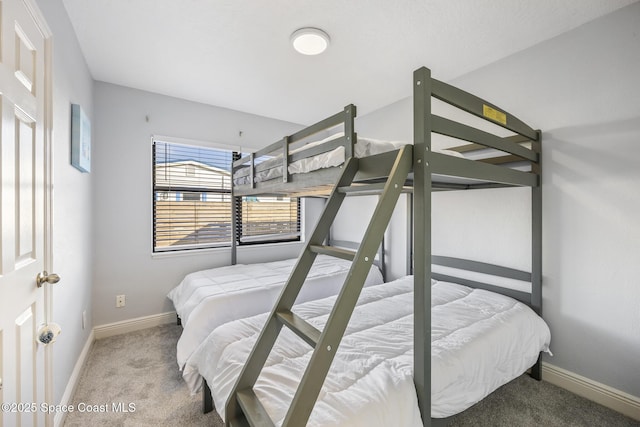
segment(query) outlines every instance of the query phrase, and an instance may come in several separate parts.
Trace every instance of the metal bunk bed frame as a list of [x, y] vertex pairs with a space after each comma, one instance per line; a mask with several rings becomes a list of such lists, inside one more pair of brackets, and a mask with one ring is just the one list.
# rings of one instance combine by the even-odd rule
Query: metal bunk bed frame
[[[432, 78], [429, 69], [422, 67], [414, 72], [413, 100], [414, 120], [414, 146], [360, 159], [351, 158], [356, 137], [353, 125], [355, 106], [347, 106], [344, 111], [324, 120], [258, 152], [234, 163], [234, 171], [250, 161], [251, 181], [245, 188], [237, 187], [233, 195], [270, 194], [289, 194], [320, 186], [326, 190], [326, 184], [334, 188], [316, 229], [307, 243], [289, 280], [246, 364], [227, 402], [227, 425], [273, 425], [252, 388], [282, 326], [287, 326], [316, 349], [283, 425], [297, 426], [306, 424], [333, 357], [332, 346], [326, 343], [339, 343], [362, 287], [372, 256], [378, 246], [404, 183], [410, 185], [413, 190], [414, 340], [414, 380], [420, 410], [425, 426], [446, 424], [447, 420], [430, 418], [431, 398], [431, 278], [453, 281], [470, 286], [496, 291], [513, 297], [528, 304], [540, 316], [542, 312], [542, 255], [542, 204], [540, 174], [541, 134], [510, 114], [480, 98]], [[432, 255], [431, 240], [431, 191], [522, 186], [531, 188], [532, 237], [531, 242], [531, 273], [484, 263]], [[313, 261], [316, 253], [325, 253], [354, 261], [351, 277], [345, 284], [331, 316], [340, 317], [336, 326], [330, 327], [331, 317], [323, 331], [317, 330], [289, 310]], [[334, 249], [321, 245], [345, 195], [350, 193], [371, 194], [381, 192], [381, 196], [367, 234], [357, 252]], [[318, 170], [305, 175], [288, 176], [287, 163], [297, 157], [289, 154], [289, 144], [343, 122], [346, 136], [329, 147], [315, 146], [297, 155], [315, 155], [343, 143], [347, 149], [345, 166]], [[500, 137], [431, 113], [432, 97], [514, 132], [514, 137]], [[479, 161], [458, 158], [432, 151], [431, 133], [441, 134], [472, 143], [460, 149], [466, 151], [479, 147], [500, 150], [508, 155]], [[467, 279], [432, 272], [432, 263], [458, 269], [531, 282], [531, 293], [519, 292]], [[283, 173], [281, 179], [254, 184], [255, 158], [281, 149]], [[499, 165], [525, 161], [531, 164], [531, 171], [523, 171]], [[530, 372], [534, 378], [541, 379], [540, 356]], [[317, 352], [321, 369], [312, 369]], [[459, 178], [441, 182], [440, 176]], [[409, 170], [414, 172], [405, 182]], [[341, 304], [343, 298], [353, 302]]]

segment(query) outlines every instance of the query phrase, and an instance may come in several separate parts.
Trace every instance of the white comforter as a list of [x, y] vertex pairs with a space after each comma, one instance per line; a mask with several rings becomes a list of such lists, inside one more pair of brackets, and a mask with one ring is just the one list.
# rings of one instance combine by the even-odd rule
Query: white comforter
[[[409, 276], [390, 283], [364, 289], [310, 418], [309, 426], [422, 426], [412, 377], [413, 357], [413, 279]], [[548, 351], [550, 332], [544, 321], [525, 305], [505, 296], [450, 283], [436, 282], [432, 287], [432, 417], [439, 418], [451, 416], [471, 406], [500, 386], [520, 375], [535, 363], [540, 351]], [[186, 369], [199, 371], [211, 386], [215, 407], [223, 418], [225, 403], [266, 318], [262, 315], [229, 323], [215, 330], [198, 349]], [[310, 347], [284, 327], [255, 387], [255, 391], [277, 426], [282, 422], [298, 381], [311, 355]], [[335, 297], [298, 305], [294, 311], [319, 329], [323, 327]]]
[[[199, 344], [217, 327], [230, 321], [270, 311], [294, 266], [297, 259], [255, 264], [240, 264], [196, 272], [186, 276], [181, 283], [168, 294], [182, 322], [184, 328], [177, 345], [177, 361], [181, 369]], [[318, 255], [296, 302], [302, 302], [318, 299], [337, 294], [342, 285], [352, 263], [324, 255]], [[372, 266], [364, 286], [382, 283], [382, 275], [377, 267]]]
[[[301, 159], [291, 163], [288, 166], [288, 172], [292, 174], [307, 173], [318, 169], [334, 167], [343, 164], [345, 160], [345, 146], [339, 146], [330, 151]], [[386, 141], [367, 138], [359, 137], [354, 145], [354, 155], [359, 158], [394, 150], [408, 144], [407, 142], [397, 141]], [[282, 156], [278, 155], [262, 161], [261, 164], [269, 168], [256, 172], [254, 177], [256, 182], [262, 182], [282, 176]], [[291, 154], [325, 143], [344, 136], [343, 132], [332, 135], [322, 140], [311, 142], [291, 151]], [[234, 182], [237, 186], [249, 183], [249, 168], [237, 170], [234, 174]]]

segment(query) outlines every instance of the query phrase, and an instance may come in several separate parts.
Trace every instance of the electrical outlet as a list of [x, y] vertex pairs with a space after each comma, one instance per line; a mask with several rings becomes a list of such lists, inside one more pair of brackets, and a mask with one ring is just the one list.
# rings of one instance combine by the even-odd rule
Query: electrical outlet
[[117, 308], [121, 308], [125, 306], [126, 304], [125, 295], [117, 295], [116, 298], [116, 306]]
[[85, 309], [82, 313], [82, 329], [84, 330], [86, 327], [86, 311]]

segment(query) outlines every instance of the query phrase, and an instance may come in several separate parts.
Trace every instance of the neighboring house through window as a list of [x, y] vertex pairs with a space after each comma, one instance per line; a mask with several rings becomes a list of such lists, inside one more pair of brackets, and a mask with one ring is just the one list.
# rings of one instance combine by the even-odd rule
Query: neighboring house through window
[[[231, 195], [231, 162], [240, 155], [229, 149], [206, 147], [153, 139], [153, 251], [159, 252], [229, 246], [234, 238], [239, 245], [272, 242], [279, 242], [300, 240], [300, 227], [299, 200], [295, 198], [277, 197], [244, 197], [233, 202]], [[232, 224], [232, 207], [236, 212], [238, 220], [235, 231]]]

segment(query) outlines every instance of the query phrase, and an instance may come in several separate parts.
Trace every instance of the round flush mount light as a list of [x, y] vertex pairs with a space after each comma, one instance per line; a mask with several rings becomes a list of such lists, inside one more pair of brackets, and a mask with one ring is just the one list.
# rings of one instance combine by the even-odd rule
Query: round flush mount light
[[330, 39], [327, 33], [317, 28], [302, 28], [295, 31], [291, 36], [291, 41], [295, 50], [300, 53], [306, 55], [317, 55], [325, 51], [329, 45]]

